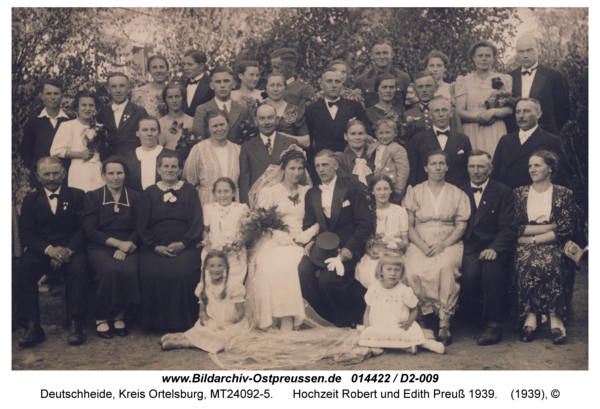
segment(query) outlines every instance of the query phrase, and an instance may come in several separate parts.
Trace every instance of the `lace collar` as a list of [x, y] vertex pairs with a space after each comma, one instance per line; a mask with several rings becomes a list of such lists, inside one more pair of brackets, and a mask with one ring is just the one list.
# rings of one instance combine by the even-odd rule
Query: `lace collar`
[[170, 189], [172, 189], [176, 191], [180, 189], [183, 185], [184, 183], [181, 179], [178, 183], [171, 187], [166, 186], [162, 181], [159, 181], [156, 185], [161, 191], [166, 192]]

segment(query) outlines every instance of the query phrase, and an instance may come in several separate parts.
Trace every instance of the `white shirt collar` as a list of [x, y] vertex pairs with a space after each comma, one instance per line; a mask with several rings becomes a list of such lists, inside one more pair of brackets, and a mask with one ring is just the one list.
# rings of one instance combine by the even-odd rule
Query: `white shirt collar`
[[519, 130], [519, 138], [521, 139], [530, 137], [535, 131], [538, 127], [538, 125], [535, 126], [527, 131]]
[[228, 111], [230, 111], [231, 103], [231, 96], [230, 99], [224, 102], [220, 100], [215, 97], [215, 102], [221, 111], [222, 109], [223, 111], [223, 107], [226, 106], [228, 107]]
[[539, 63], [537, 61], [535, 64], [528, 68], [523, 68], [525, 67], [521, 66], [521, 72], [528, 71], [532, 72], [532, 70], [535, 70], [538, 66]]
[[434, 134], [435, 132], [437, 137], [437, 131], [445, 132], [446, 131], [450, 131], [450, 127], [448, 126], [447, 128], [443, 129], [436, 127], [438, 126], [433, 125], [432, 128], [433, 126]]
[[128, 103], [128, 99], [126, 99], [123, 103], [119, 104], [112, 102], [112, 107], [113, 111], [123, 110], [127, 104]]
[[324, 98], [325, 102], [336, 102], [340, 100], [341, 98], [341, 96], [338, 96], [336, 99], [332, 100], [328, 98], [328, 97], [324, 95]]
[[[53, 118], [47, 113], [47, 109], [45, 107], [38, 116], [38, 118], [46, 117], [49, 118]], [[56, 119], [61, 118], [65, 118], [69, 119], [69, 118], [61, 108], [59, 111], [59, 112], [55, 118]]]
[[482, 194], [485, 189], [490, 179], [489, 180], [489, 176], [488, 179], [482, 184], [478, 186], [476, 185], [471, 181], [471, 187], [474, 188], [482, 188]]
[[[204, 72], [201, 73], [197, 76], [194, 78], [193, 77], [193, 81], [197, 81], [201, 79], [204, 75]], [[196, 85], [198, 84], [193, 84]]]
[[337, 180], [337, 173], [331, 180], [328, 184], [323, 183], [322, 182], [320, 186], [321, 190], [330, 190], [334, 188]]
[[[44, 188], [46, 195], [49, 201], [50, 199], [50, 195], [55, 194], [59, 195], [60, 194], [61, 186], [59, 186], [59, 188], [54, 192], [49, 191], [48, 189]], [[54, 200], [53, 198], [52, 200]]]

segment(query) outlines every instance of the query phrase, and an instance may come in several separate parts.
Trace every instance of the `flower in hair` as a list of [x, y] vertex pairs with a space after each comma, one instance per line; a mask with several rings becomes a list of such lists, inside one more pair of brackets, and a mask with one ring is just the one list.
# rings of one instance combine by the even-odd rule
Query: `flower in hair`
[[301, 153], [306, 161], [307, 157], [305, 151], [297, 145], [296, 144], [292, 144], [285, 150], [281, 153], [280, 157], [280, 161], [282, 160], [284, 156], [292, 151], [297, 151]]

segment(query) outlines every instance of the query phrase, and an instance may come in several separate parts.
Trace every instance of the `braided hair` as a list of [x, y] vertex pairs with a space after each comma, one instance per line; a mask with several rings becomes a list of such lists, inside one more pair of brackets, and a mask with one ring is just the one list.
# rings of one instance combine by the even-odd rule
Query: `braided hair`
[[381, 181], [384, 181], [388, 183], [393, 194], [394, 185], [392, 181], [387, 175], [383, 174], [376, 174], [371, 180], [368, 186], [368, 192], [369, 206], [371, 214], [373, 226], [373, 235], [377, 235], [377, 215], [376, 211], [377, 207], [377, 203], [373, 191], [376, 184]]
[[202, 290], [200, 294], [200, 299], [202, 303], [206, 306], [208, 305], [208, 299], [206, 295], [206, 265], [208, 260], [214, 258], [219, 258], [223, 259], [226, 267], [224, 286], [223, 290], [220, 295], [220, 299], [224, 299], [226, 297], [227, 283], [229, 275], [229, 265], [226, 253], [220, 250], [215, 250], [213, 249], [208, 251], [208, 253], [204, 261], [201, 274], [201, 281], [203, 285]]

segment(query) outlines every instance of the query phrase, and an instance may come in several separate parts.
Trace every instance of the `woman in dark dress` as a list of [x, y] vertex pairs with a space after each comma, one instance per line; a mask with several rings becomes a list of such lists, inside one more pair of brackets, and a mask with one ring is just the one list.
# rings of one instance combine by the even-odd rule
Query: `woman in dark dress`
[[96, 298], [95, 302], [96, 332], [102, 338], [113, 338], [113, 332], [120, 336], [126, 336], [128, 332], [126, 318], [130, 315], [132, 307], [141, 303], [139, 279], [138, 235], [136, 229], [138, 211], [141, 200], [141, 194], [123, 185], [129, 176], [129, 170], [124, 160], [119, 157], [111, 157], [102, 163], [102, 176], [106, 183], [103, 187], [87, 193], [84, 202], [83, 224], [90, 242], [87, 247], [89, 263], [95, 274]]
[[140, 278], [142, 294], [142, 325], [148, 329], [184, 329], [192, 327], [198, 318], [199, 306], [194, 290], [200, 279], [200, 250], [196, 245], [201, 241], [203, 228], [202, 208], [196, 190], [191, 184], [178, 180], [183, 168], [177, 153], [166, 149], [157, 157], [157, 170], [162, 180], [155, 185], [149, 186], [144, 192], [138, 220], [138, 230], [142, 243], [140, 258]]
[[398, 134], [400, 134], [401, 127], [403, 120], [404, 106], [397, 106], [392, 104], [396, 90], [396, 78], [390, 74], [380, 74], [377, 78], [374, 84], [374, 89], [378, 91], [379, 100], [377, 104], [369, 108], [367, 108], [366, 113], [371, 125], [371, 129], [376, 129], [375, 124], [381, 119], [389, 119], [396, 123], [398, 130]]
[[514, 257], [515, 271], [513, 277], [514, 292], [513, 309], [519, 324], [523, 325], [521, 335], [521, 341], [529, 343], [533, 340], [539, 314], [550, 315], [550, 324], [552, 331], [553, 343], [558, 344], [564, 343], [566, 339], [564, 322], [567, 317], [567, 307], [569, 295], [567, 290], [575, 272], [575, 265], [564, 254], [565, 243], [571, 238], [576, 217], [573, 193], [568, 188], [551, 184], [551, 177], [557, 174], [558, 156], [551, 151], [538, 151], [532, 155], [529, 161], [529, 172], [533, 181], [532, 185], [520, 187], [514, 190], [515, 202], [515, 216], [517, 221], [519, 236]]

